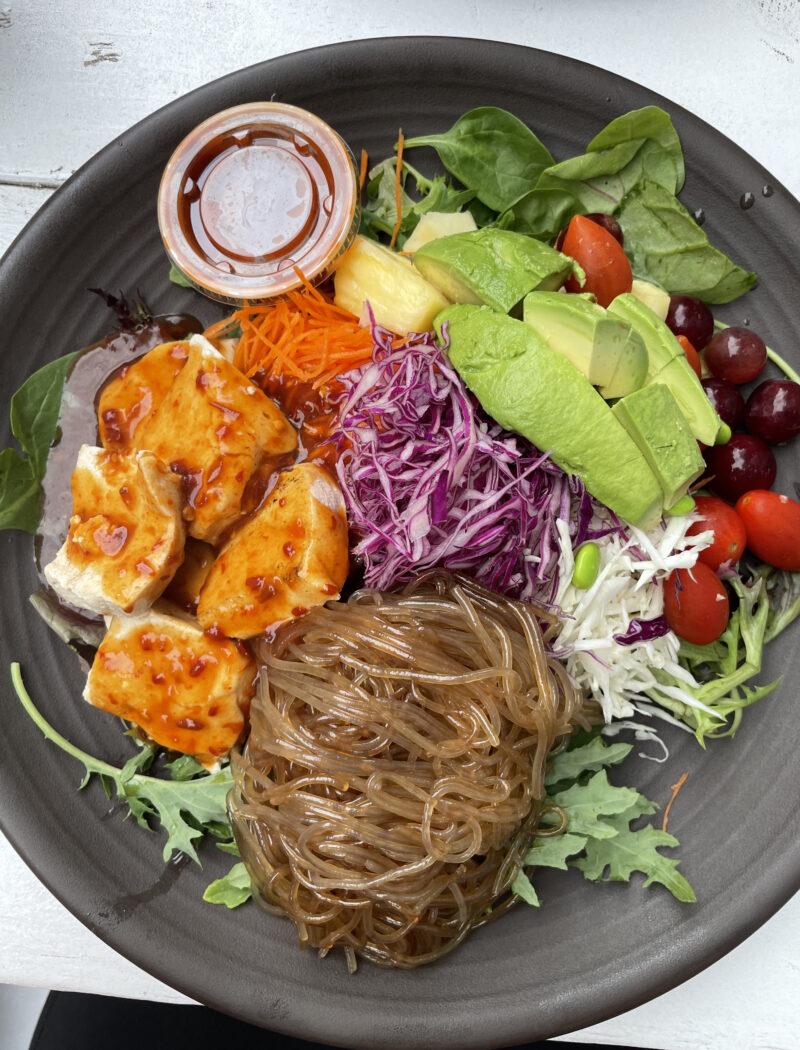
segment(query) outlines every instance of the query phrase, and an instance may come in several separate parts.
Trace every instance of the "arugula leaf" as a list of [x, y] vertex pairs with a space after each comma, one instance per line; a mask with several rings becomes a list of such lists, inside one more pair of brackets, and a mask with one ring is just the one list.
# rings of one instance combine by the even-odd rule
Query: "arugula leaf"
[[632, 745], [623, 743], [608, 745], [599, 736], [593, 738], [585, 745], [560, 752], [549, 763], [545, 778], [545, 786], [552, 786], [563, 780], [576, 779], [585, 771], [595, 771], [605, 766], [616, 765], [623, 761], [632, 749]]
[[182, 754], [174, 759], [165, 763], [166, 768], [168, 769], [172, 780], [179, 781], [185, 781], [193, 778], [199, 775], [205, 775], [206, 771], [203, 766], [198, 763], [194, 757], [189, 755]]
[[[594, 774], [585, 784], [574, 784], [568, 788], [552, 796], [552, 802], [567, 811], [569, 819], [567, 831], [574, 834], [602, 838], [614, 836], [615, 832], [609, 824], [601, 818], [621, 813], [631, 808], [637, 801], [637, 792], [627, 787], [615, 787], [609, 783], [606, 771], [602, 769]], [[545, 815], [544, 821], [549, 823], [551, 818]]]
[[172, 264], [169, 271], [168, 278], [172, 283], [185, 288], [194, 289], [194, 286], [191, 282], [175, 264]]
[[534, 133], [519, 119], [507, 111], [494, 107], [480, 107], [463, 114], [447, 132], [405, 139], [405, 149], [429, 145], [436, 150], [445, 168], [470, 190], [488, 207], [498, 212], [504, 211], [535, 185], [540, 173], [553, 162], [552, 156]]
[[249, 900], [252, 894], [250, 878], [244, 864], [240, 862], [233, 865], [227, 875], [210, 883], [203, 895], [203, 900], [209, 903], [225, 905], [229, 909], [234, 909]]
[[525, 865], [536, 867], [548, 867], [567, 870], [566, 859], [580, 853], [585, 847], [588, 837], [567, 832], [561, 835], [538, 837], [525, 855], [524, 860]]
[[664, 856], [657, 851], [664, 847], [675, 847], [679, 845], [678, 840], [671, 835], [649, 825], [633, 831], [628, 825], [639, 814], [634, 807], [633, 812], [623, 812], [607, 819], [607, 824], [615, 832], [612, 836], [602, 839], [590, 839], [586, 845], [586, 855], [574, 862], [588, 880], [595, 881], [628, 881], [634, 871], [643, 873], [646, 877], [644, 886], [648, 887], [655, 883], [665, 886], [677, 900], [686, 903], [696, 903], [696, 896], [691, 886], [684, 876], [677, 871], [679, 861]]
[[672, 294], [689, 294], [711, 304], [726, 303], [743, 294], [756, 284], [756, 274], [741, 268], [708, 242], [708, 238], [690, 214], [668, 189], [652, 181], [645, 181], [631, 190], [623, 201], [617, 215], [625, 237], [625, 247], [636, 275], [660, 285]]
[[0, 452], [0, 529], [14, 528], [31, 533], [36, 532], [41, 512], [41, 480], [44, 475], [49, 450], [56, 433], [63, 387], [70, 367], [77, 356], [75, 352], [52, 361], [30, 376], [11, 398], [10, 411], [11, 431], [28, 458], [24, 458], [15, 449], [9, 448]]
[[225, 825], [230, 836], [226, 800], [232, 784], [232, 777], [229, 769], [183, 781], [167, 781], [144, 775], [142, 771], [152, 760], [154, 749], [149, 745], [142, 748], [129, 759], [121, 769], [92, 756], [73, 745], [54, 729], [37, 709], [25, 688], [18, 662], [11, 665], [11, 680], [20, 702], [46, 738], [83, 764], [85, 772], [81, 787], [85, 786], [93, 775], [98, 775], [109, 796], [112, 789], [127, 805], [130, 813], [141, 827], [150, 829], [150, 821], [155, 820], [168, 835], [162, 855], [166, 862], [175, 851], [181, 851], [199, 864], [195, 842], [216, 825]]
[[516, 874], [512, 882], [511, 887], [512, 892], [518, 896], [528, 904], [533, 907], [539, 907], [541, 902], [528, 876], [523, 869], [519, 869]]

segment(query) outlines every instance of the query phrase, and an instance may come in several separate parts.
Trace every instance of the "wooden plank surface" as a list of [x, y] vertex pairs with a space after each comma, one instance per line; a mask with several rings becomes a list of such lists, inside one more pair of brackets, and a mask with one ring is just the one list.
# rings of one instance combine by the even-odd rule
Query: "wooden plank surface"
[[[471, 35], [532, 45], [593, 62], [653, 88], [705, 118], [756, 156], [798, 196], [800, 192], [800, 4], [794, 0], [675, 0], [671, 2], [496, 0], [407, 0], [403, 3], [314, 0], [172, 0], [171, 4], [88, 0], [0, 0], [0, 254], [58, 184], [107, 142], [164, 103], [213, 78], [271, 56], [344, 39], [402, 34]], [[574, 1036], [576, 1041], [689, 1050], [796, 1050], [800, 1025], [799, 977], [800, 897], [794, 900], [742, 946], [690, 982], [647, 1005]], [[173, 1002], [187, 1001], [115, 954], [64, 910], [0, 837], [0, 982], [97, 992]]]

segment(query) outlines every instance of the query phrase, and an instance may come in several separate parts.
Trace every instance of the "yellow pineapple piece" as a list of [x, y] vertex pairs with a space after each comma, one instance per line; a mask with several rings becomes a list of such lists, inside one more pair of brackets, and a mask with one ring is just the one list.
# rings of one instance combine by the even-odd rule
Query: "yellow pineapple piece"
[[366, 302], [370, 305], [378, 324], [400, 335], [431, 330], [436, 315], [449, 304], [447, 299], [420, 275], [409, 260], [381, 245], [362, 236], [357, 236], [352, 246], [337, 267], [334, 280], [336, 304], [361, 318], [366, 316]]

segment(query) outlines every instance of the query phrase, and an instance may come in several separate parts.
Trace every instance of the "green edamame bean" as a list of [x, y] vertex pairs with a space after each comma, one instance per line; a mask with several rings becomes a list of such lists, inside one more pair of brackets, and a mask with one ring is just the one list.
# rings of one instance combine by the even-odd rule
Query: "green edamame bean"
[[688, 514], [694, 510], [696, 505], [695, 501], [691, 495], [686, 494], [674, 503], [670, 508], [666, 508], [664, 512], [666, 516], [680, 516]]
[[728, 423], [722, 422], [718, 431], [715, 441], [715, 445], [723, 445], [728, 443], [731, 439], [732, 435], [732, 431]]
[[600, 565], [600, 548], [595, 542], [586, 542], [579, 547], [575, 553], [574, 566], [571, 583], [578, 589], [586, 589], [590, 588], [598, 576]]

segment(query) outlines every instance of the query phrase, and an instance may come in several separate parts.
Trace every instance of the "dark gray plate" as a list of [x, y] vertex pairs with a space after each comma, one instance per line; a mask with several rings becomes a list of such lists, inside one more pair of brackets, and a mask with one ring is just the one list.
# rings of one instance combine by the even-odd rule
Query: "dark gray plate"
[[[624, 775], [662, 803], [681, 771], [690, 772], [670, 827], [682, 838], [684, 869], [698, 891], [699, 905], [682, 907], [658, 887], [589, 885], [575, 872], [541, 879], [542, 910], [521, 908], [477, 934], [440, 964], [410, 974], [365, 966], [349, 978], [339, 957], [321, 961], [298, 948], [292, 926], [247, 907], [232, 912], [202, 903], [203, 888], [230, 860], [208, 849], [202, 871], [192, 864], [163, 872], [160, 835], [147, 835], [110, 808], [98, 785], [78, 794], [78, 764], [44, 742], [5, 685], [2, 690], [0, 789], [3, 829], [32, 869], [82, 922], [130, 960], [192, 997], [257, 1024], [316, 1040], [357, 1047], [495, 1047], [574, 1030], [636, 1006], [691, 976], [739, 943], [779, 908], [800, 885], [800, 725], [794, 708], [798, 663], [795, 633], [771, 646], [764, 674], [785, 676], [781, 691], [746, 714], [741, 735], [702, 752], [691, 738], [675, 733], [669, 765], [631, 760]], [[409, 37], [341, 44], [277, 59], [233, 74], [174, 102], [111, 143], [53, 196], [13, 245], [0, 266], [0, 382], [6, 397], [41, 363], [100, 337], [110, 320], [86, 287], [141, 289], [156, 311], [196, 310], [205, 321], [217, 316], [213, 306], [169, 283], [154, 214], [159, 175], [172, 149], [192, 126], [223, 107], [272, 96], [315, 110], [338, 129], [357, 152], [364, 145], [375, 160], [389, 153], [399, 125], [409, 134], [443, 129], [470, 106], [496, 103], [528, 121], [558, 157], [575, 154], [604, 123], [625, 109], [653, 103], [663, 104], [675, 119], [687, 156], [686, 203], [704, 207], [712, 240], [761, 276], [761, 286], [725, 315], [732, 320], [746, 316], [796, 364], [794, 291], [798, 281], [798, 245], [786, 237], [800, 227], [800, 206], [758, 163], [702, 121], [652, 93], [605, 71], [540, 51], [485, 41]], [[114, 720], [83, 705], [78, 663], [36, 617], [26, 600], [35, 583], [28, 537], [2, 532], [1, 664], [20, 659], [31, 693], [60, 731], [92, 753], [118, 761], [127, 750]], [[784, 453], [784, 488], [796, 477], [794, 453]], [[737, 202], [746, 189], [756, 194], [756, 206], [743, 212]], [[759, 194], [765, 182], [776, 188], [769, 200]]]

